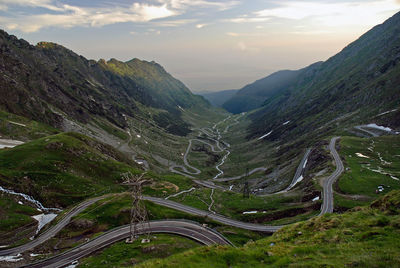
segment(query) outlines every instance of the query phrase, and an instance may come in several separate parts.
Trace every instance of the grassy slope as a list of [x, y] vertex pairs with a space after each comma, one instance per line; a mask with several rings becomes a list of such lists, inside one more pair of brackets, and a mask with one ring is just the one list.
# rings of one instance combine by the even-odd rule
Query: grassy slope
[[[362, 195], [361, 201], [354, 201], [344, 196], [336, 196], [336, 205], [340, 207], [353, 207], [361, 204], [377, 198], [381, 195], [393, 189], [400, 189], [400, 181], [393, 178], [400, 178], [400, 136], [385, 136], [381, 137], [368, 139], [364, 138], [348, 137], [342, 137], [340, 144], [340, 153], [345, 162], [345, 166], [349, 168], [339, 180], [337, 190], [345, 194], [352, 195]], [[377, 194], [376, 191], [380, 185], [384, 186], [383, 192]], [[356, 156], [359, 153], [366, 157]], [[388, 174], [382, 174], [376, 171], [380, 171]]]
[[177, 236], [162, 234], [159, 234], [150, 236], [151, 240], [150, 243], [141, 244], [141, 239], [147, 236], [142, 236], [132, 244], [127, 244], [124, 242], [119, 242], [96, 254], [83, 260], [78, 267], [111, 267], [124, 267], [136, 264], [154, 258], [166, 257], [175, 254], [182, 252], [189, 249], [198, 247], [199, 244], [189, 239]]
[[[113, 195], [106, 199], [97, 202], [72, 219], [71, 223], [65, 228], [54, 238], [48, 244], [50, 246], [55, 243], [61, 243], [62, 247], [70, 247], [76, 245], [77, 242], [81, 243], [86, 238], [90, 238], [110, 229], [129, 223], [129, 219], [131, 203], [131, 196], [127, 193], [123, 193]], [[260, 239], [262, 236], [256, 233], [225, 226], [213, 222], [206, 218], [194, 216], [168, 208], [163, 207], [147, 201], [145, 203], [148, 213], [149, 220], [172, 219], [184, 219], [191, 220], [202, 223], [206, 223], [210, 226], [218, 229], [221, 233], [226, 234], [228, 238], [238, 245], [242, 245], [250, 239]]]
[[0, 194], [0, 241], [1, 239], [0, 245], [4, 245], [15, 241], [30, 235], [36, 230], [37, 222], [30, 216], [36, 215], [40, 213], [35, 209], [29, 206], [22, 204], [17, 203], [13, 198], [3, 194]]
[[119, 185], [121, 173], [129, 170], [136, 174], [142, 171], [132, 168], [133, 164], [120, 153], [108, 146], [76, 133], [63, 133], [43, 138], [9, 149], [0, 150], [0, 179], [2, 187], [9, 188], [31, 195], [46, 206], [53, 206], [66, 207], [90, 196], [112, 191], [120, 191], [123, 187]]
[[393, 191], [383, 198], [375, 202], [371, 206], [354, 209], [353, 211], [342, 214], [330, 214], [288, 226], [270, 237], [256, 242], [251, 242], [240, 248], [222, 247], [210, 247], [191, 250], [181, 254], [175, 255], [163, 260], [158, 259], [145, 262], [137, 267], [264, 267], [268, 265], [272, 267], [341, 267], [348, 266], [371, 267], [399, 267], [400, 257], [398, 240], [400, 239], [400, 191]]
[[5, 138], [21, 140], [29, 140], [38, 138], [58, 133], [59, 131], [51, 127], [41, 123], [27, 119], [27, 118], [8, 113], [0, 110], [0, 130], [1, 138]]

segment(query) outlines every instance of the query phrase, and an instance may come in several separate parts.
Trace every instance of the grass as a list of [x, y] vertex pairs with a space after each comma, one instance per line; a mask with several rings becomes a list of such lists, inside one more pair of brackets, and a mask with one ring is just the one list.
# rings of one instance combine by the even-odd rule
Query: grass
[[80, 261], [79, 267], [121, 267], [134, 265], [153, 258], [163, 258], [186, 251], [186, 250], [196, 248], [200, 246], [199, 244], [189, 239], [174, 235], [160, 234], [151, 235], [150, 239], [150, 243], [141, 244], [141, 239], [147, 237], [143, 236], [131, 244], [127, 244], [124, 242], [118, 242], [92, 256], [91, 256]]
[[399, 214], [400, 196], [400, 191], [393, 191], [383, 198], [369, 206], [341, 214], [329, 214], [285, 227], [270, 237], [253, 242], [248, 243], [242, 247], [236, 248], [218, 246], [194, 249], [163, 259], [149, 260], [137, 266], [141, 268], [146, 267], [343, 267], [347, 266], [354, 267], [399, 267], [400, 259], [400, 245], [398, 241], [400, 237], [400, 218]]
[[1, 138], [5, 138], [21, 140], [30, 140], [54, 134], [59, 133], [59, 131], [49, 126], [26, 118], [2, 111], [0, 109], [0, 130]]
[[[303, 215], [295, 215], [299, 214], [292, 211], [296, 210], [301, 210], [311, 205], [308, 203], [301, 203], [302, 196], [298, 194], [296, 195], [275, 195], [260, 197], [254, 195], [250, 195], [250, 198], [243, 198], [242, 194], [228, 191], [215, 190], [213, 196], [215, 202], [211, 209], [217, 213], [228, 217], [247, 222], [253, 222], [273, 224], [291, 223], [299, 219], [308, 219], [313, 212], [308, 212]], [[210, 196], [211, 190], [206, 188], [199, 188], [194, 191], [177, 196], [169, 199], [171, 200], [207, 211], [211, 201]], [[258, 211], [261, 213], [253, 214], [242, 214], [246, 211]]]
[[122, 191], [124, 188], [120, 185], [122, 173], [128, 171], [135, 173], [142, 172], [137, 169], [133, 168], [134, 164], [128, 160], [123, 155], [112, 148], [87, 137], [76, 133], [63, 133], [43, 138], [9, 149], [0, 150], [0, 182], [6, 188], [10, 188], [30, 195], [41, 202], [46, 206], [66, 207], [91, 196], [98, 195], [108, 192]]
[[22, 204], [17, 203], [15, 199], [5, 194], [0, 194], [0, 233], [1, 245], [8, 245], [20, 240], [25, 239], [30, 236], [36, 229], [36, 221], [31, 216], [35, 215], [40, 214], [37, 210], [29, 206]]
[[[40, 252], [55, 253], [54, 248], [56, 247], [63, 251], [76, 246], [86, 241], [86, 239], [91, 239], [113, 228], [123, 225], [128, 224], [130, 219], [131, 196], [127, 193], [119, 193], [108, 197], [95, 203], [73, 218], [70, 223], [53, 238], [52, 238], [40, 247]], [[211, 228], [215, 229], [224, 235], [236, 245], [240, 246], [251, 240], [256, 240], [266, 236], [266, 234], [249, 231], [222, 225], [212, 221], [208, 218], [195, 216], [172, 209], [157, 205], [146, 200], [144, 203], [147, 209], [150, 220], [173, 219], [184, 219], [206, 224]]]
[[[340, 191], [346, 194], [363, 195], [370, 197], [374, 199], [387, 192], [393, 189], [400, 189], [400, 181], [393, 178], [400, 178], [400, 136], [382, 136], [382, 137], [366, 139], [367, 138], [347, 137], [342, 137], [340, 144], [341, 147], [340, 152], [341, 157], [344, 158], [345, 166], [349, 168], [342, 176], [339, 181], [338, 186]], [[376, 191], [380, 185], [384, 187], [383, 193], [377, 193]]]

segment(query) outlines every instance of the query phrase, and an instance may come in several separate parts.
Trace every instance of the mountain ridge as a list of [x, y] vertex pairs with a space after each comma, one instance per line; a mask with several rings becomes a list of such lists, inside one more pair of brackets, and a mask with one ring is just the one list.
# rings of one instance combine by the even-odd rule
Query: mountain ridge
[[[0, 45], [1, 49], [0, 62], [0, 94], [4, 96], [0, 102], [0, 107], [6, 111], [40, 121], [58, 128], [62, 128], [63, 117], [55, 110], [59, 110], [81, 123], [88, 123], [95, 116], [103, 117], [116, 126], [124, 129], [127, 125], [124, 115], [134, 117], [138, 113], [143, 113], [138, 107], [138, 102], [148, 107], [164, 110], [163, 115], [181, 131], [175, 132], [185, 135], [190, 132], [189, 127], [182, 119], [179, 106], [188, 107], [198, 106], [208, 107], [209, 103], [201, 97], [195, 95], [182, 83], [173, 77], [159, 64], [146, 62], [134, 59], [125, 63], [113, 59], [108, 62], [89, 60], [62, 46], [51, 42], [39, 42], [36, 46], [30, 45], [27, 41], [8, 34], [4, 31], [0, 31]], [[127, 75], [120, 75], [122, 67], [131, 72]], [[137, 70], [146, 69], [137, 75], [132, 74], [133, 69]], [[143, 75], [151, 73], [150, 78]], [[155, 115], [155, 121], [159, 123]]]

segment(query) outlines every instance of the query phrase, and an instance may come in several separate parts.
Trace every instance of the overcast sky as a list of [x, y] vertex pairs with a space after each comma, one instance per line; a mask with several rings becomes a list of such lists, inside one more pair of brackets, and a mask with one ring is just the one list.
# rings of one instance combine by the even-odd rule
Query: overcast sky
[[168, 72], [185, 83], [193, 91], [213, 91], [227, 89], [238, 89], [277, 70], [302, 68], [314, 62], [327, 59], [375, 25], [381, 23], [400, 10], [400, 0], [257, 0], [149, 0], [0, 0], [0, 26], [8, 32], [35, 44], [40, 41], [51, 41], [61, 44], [90, 59], [107, 59], [114, 58], [125, 61], [135, 58], [158, 62], [165, 67]]

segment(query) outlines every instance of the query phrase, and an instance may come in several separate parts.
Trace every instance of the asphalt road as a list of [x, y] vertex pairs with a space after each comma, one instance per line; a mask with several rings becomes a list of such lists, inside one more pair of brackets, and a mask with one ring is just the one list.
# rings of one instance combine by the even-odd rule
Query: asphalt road
[[169, 200], [153, 197], [144, 196], [142, 200], [147, 200], [163, 206], [167, 207], [184, 212], [194, 215], [203, 217], [207, 217], [213, 220], [223, 224], [253, 231], [268, 232], [270, 233], [275, 232], [284, 226], [272, 226], [257, 224], [243, 222], [235, 220], [213, 213], [188, 206]]
[[365, 128], [367, 126], [355, 126], [354, 128], [362, 132], [363, 132], [367, 133], [373, 137], [378, 137], [379, 135], [372, 131]]
[[297, 179], [302, 175], [305, 168], [305, 165], [308, 158], [312, 149], [308, 148], [305, 153], [296, 171], [291, 183], [290, 184], [287, 188], [281, 191], [274, 193], [275, 194], [283, 193], [288, 191], [297, 183]]
[[20, 246], [4, 250], [0, 250], [0, 256], [14, 255], [30, 250], [43, 243], [49, 239], [53, 237], [63, 228], [70, 222], [71, 218], [77, 215], [91, 205], [98, 201], [107, 197], [109, 195], [94, 198], [86, 200], [79, 204], [70, 211], [66, 213], [62, 219], [55, 225], [44, 232], [37, 238], [27, 243]]
[[343, 162], [342, 162], [338, 153], [336, 150], [335, 146], [336, 142], [340, 137], [335, 137], [331, 139], [329, 147], [331, 153], [334, 158], [336, 165], [336, 169], [328, 178], [324, 180], [323, 185], [323, 203], [321, 207], [321, 211], [319, 215], [322, 215], [328, 213], [332, 213], [333, 211], [333, 191], [332, 186], [333, 184], [342, 173], [344, 170]]
[[[232, 245], [229, 241], [220, 234], [195, 222], [179, 220], [162, 220], [160, 221], [151, 221], [149, 225], [141, 226], [138, 229], [140, 234], [153, 233], [167, 233], [180, 235], [194, 240], [205, 245], [213, 245], [217, 244], [222, 245]], [[86, 243], [53, 257], [40, 262], [28, 265], [27, 267], [61, 267], [67, 265], [76, 260], [89, 255], [98, 250], [108, 246], [114, 243], [125, 239], [130, 236], [130, 225], [126, 225], [111, 230], [96, 238]]]

